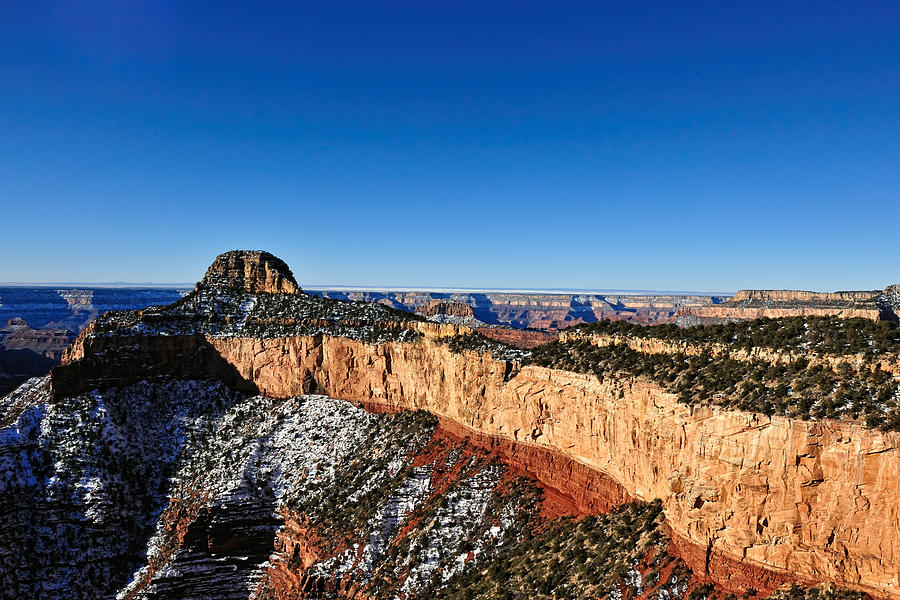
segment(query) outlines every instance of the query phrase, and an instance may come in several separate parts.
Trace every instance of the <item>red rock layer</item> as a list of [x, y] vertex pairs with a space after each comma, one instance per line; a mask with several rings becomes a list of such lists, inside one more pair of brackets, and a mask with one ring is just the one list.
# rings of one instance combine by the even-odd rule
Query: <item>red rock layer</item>
[[506, 328], [479, 328], [475, 330], [484, 336], [510, 345], [519, 348], [530, 348], [553, 341], [557, 340], [557, 334], [553, 332]]

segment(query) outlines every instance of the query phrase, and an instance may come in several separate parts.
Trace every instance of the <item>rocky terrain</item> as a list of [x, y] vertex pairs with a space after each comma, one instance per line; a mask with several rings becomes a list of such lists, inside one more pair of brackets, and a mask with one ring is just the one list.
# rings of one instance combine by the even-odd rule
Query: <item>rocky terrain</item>
[[487, 292], [483, 293], [445, 292], [338, 290], [308, 290], [314, 294], [329, 298], [355, 301], [378, 302], [390, 307], [418, 313], [440, 303], [471, 306], [473, 316], [484, 323], [506, 325], [518, 328], [549, 329], [557, 330], [573, 325], [607, 319], [618, 319], [644, 323], [672, 323], [677, 311], [684, 307], [703, 307], [715, 305], [723, 301], [724, 297], [700, 295], [652, 294], [572, 294]]
[[732, 320], [745, 320], [801, 316], [834, 316], [842, 318], [864, 318], [872, 320], [897, 322], [900, 312], [900, 286], [893, 285], [882, 291], [876, 290], [871, 291], [817, 292], [786, 290], [742, 290], [726, 301], [716, 306], [684, 306], [676, 313], [674, 321], [682, 325], [691, 325], [722, 322]]
[[233, 252], [219, 257], [193, 292], [171, 305], [103, 315], [82, 332], [49, 378], [33, 379], [0, 402], [0, 594], [5, 597], [148, 598], [639, 598], [700, 600], [738, 595], [801, 599], [900, 596], [898, 497], [897, 373], [880, 369], [900, 347], [895, 324], [804, 318], [682, 329], [599, 324], [566, 333], [562, 341], [524, 351], [483, 336], [465, 325], [427, 320], [450, 309], [419, 316], [372, 302], [349, 302], [306, 295], [283, 262], [263, 252]]

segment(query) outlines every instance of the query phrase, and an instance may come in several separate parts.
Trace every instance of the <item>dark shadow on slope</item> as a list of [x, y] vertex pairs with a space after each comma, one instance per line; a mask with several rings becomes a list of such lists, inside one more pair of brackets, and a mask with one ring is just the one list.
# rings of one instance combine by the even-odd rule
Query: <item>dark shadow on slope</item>
[[517, 327], [523, 327], [528, 324], [524, 322], [520, 323], [515, 322], [511, 323], [500, 322], [496, 313], [493, 308], [494, 302], [485, 294], [474, 293], [469, 295], [470, 301], [469, 303], [472, 307], [475, 318], [487, 324], [498, 324], [511, 325]]
[[0, 446], [0, 454], [23, 466], [0, 493], [0, 553], [9, 569], [0, 569], [0, 598], [38, 597], [67, 599], [75, 597], [111, 598], [147, 560], [148, 543], [165, 508], [169, 505], [169, 485], [188, 437], [184, 426], [202, 415], [221, 415], [243, 396], [213, 382], [141, 381], [129, 387], [106, 390], [99, 394], [72, 394], [56, 398], [50, 431], [43, 433], [39, 421], [24, 415], [16, 430], [17, 440], [8, 435]]
[[592, 323], [598, 320], [596, 316], [591, 302], [580, 300], [573, 296], [570, 304], [570, 308], [565, 318], [565, 323], [576, 322]]
[[30, 378], [46, 375], [58, 362], [28, 349], [18, 349], [14, 350], [0, 349], [0, 398]]
[[86, 353], [83, 358], [55, 368], [51, 371], [51, 384], [55, 396], [77, 394], [96, 389], [102, 390], [114, 387], [124, 387], [140, 381], [189, 380], [219, 381], [233, 390], [253, 394], [258, 394], [258, 387], [251, 381], [243, 377], [235, 366], [225, 360], [203, 335], [178, 335], [170, 336], [102, 337], [100, 344], [113, 341], [114, 345], [92, 349], [86, 340]]

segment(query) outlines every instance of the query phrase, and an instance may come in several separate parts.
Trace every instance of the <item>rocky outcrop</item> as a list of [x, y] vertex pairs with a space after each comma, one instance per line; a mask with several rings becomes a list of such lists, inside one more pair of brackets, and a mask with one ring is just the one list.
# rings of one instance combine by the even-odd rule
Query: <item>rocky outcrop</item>
[[793, 290], [741, 290], [728, 300], [717, 306], [695, 306], [683, 307], [674, 317], [679, 324], [690, 325], [728, 321], [802, 316], [835, 316], [841, 318], [863, 318], [873, 320], [897, 321], [897, 308], [900, 304], [893, 304], [892, 290], [898, 286], [890, 286], [882, 292], [877, 290], [870, 291], [817, 292]]
[[475, 330], [480, 334], [491, 339], [519, 348], [532, 348], [558, 339], [558, 334], [549, 331], [500, 327], [479, 327]]
[[424, 316], [443, 315], [447, 315], [461, 317], [470, 317], [474, 316], [474, 312], [471, 306], [465, 303], [459, 302], [451, 302], [439, 300], [433, 300], [421, 307], [416, 308], [415, 312]]
[[216, 257], [198, 286], [202, 286], [246, 291], [252, 293], [280, 293], [295, 294], [301, 291], [289, 267], [284, 261], [265, 251], [236, 250], [224, 253]]

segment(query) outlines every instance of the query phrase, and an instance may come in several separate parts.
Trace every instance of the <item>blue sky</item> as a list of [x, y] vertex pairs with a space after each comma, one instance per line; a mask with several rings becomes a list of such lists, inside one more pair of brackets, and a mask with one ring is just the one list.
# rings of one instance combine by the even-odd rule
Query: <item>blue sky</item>
[[235, 248], [267, 248], [287, 260], [302, 284], [540, 288], [611, 288], [733, 290], [746, 287], [877, 288], [900, 279], [900, 4], [888, 2], [655, 3], [647, 2], [274, 2], [38, 1], [0, 4], [0, 281], [196, 281], [217, 252]]

